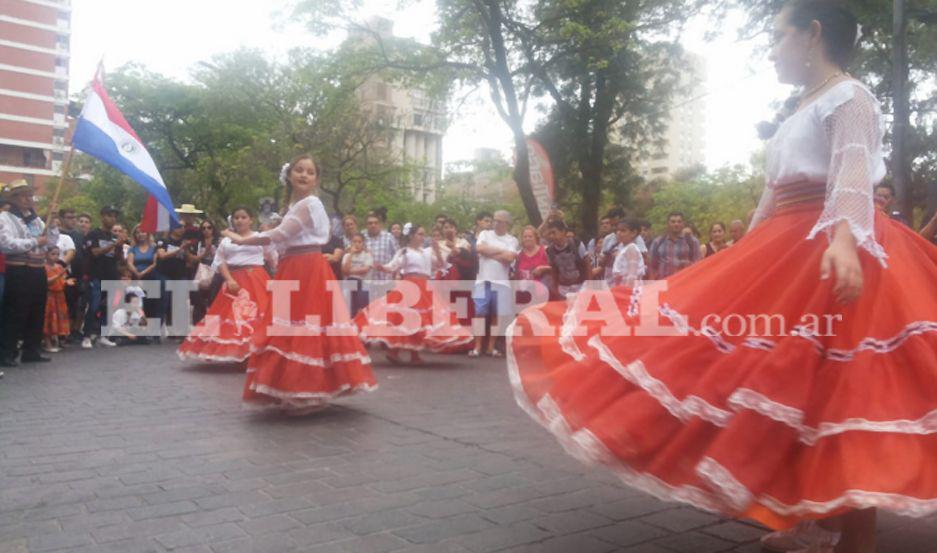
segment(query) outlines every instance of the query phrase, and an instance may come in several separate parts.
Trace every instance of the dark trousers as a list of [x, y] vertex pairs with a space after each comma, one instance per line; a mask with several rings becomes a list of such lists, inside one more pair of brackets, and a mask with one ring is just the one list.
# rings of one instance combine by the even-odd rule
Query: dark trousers
[[7, 266], [3, 301], [2, 332], [2, 352], [4, 356], [15, 357], [17, 352], [17, 342], [22, 339], [24, 353], [38, 356], [43, 336], [47, 289], [47, 281], [45, 269], [41, 267]]
[[107, 316], [107, 294], [102, 291], [102, 281], [98, 279], [90, 279], [88, 289], [88, 305], [85, 317], [83, 332], [83, 337], [88, 338], [95, 336], [100, 336], [103, 323], [103, 319]]

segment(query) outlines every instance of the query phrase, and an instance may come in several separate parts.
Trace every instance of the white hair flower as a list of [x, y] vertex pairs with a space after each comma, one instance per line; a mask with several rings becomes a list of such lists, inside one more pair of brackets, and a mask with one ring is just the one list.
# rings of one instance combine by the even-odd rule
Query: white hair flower
[[411, 222], [407, 222], [403, 227], [402, 231], [403, 235], [409, 236], [411, 231], [413, 227], [413, 225]]
[[290, 169], [290, 163], [285, 163], [281, 168], [279, 175], [279, 181], [281, 185], [285, 187], [288, 183], [288, 176]]

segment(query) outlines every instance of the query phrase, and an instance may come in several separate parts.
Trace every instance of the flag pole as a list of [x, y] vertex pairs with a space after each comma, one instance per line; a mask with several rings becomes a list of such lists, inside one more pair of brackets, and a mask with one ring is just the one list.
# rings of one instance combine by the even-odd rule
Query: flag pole
[[[61, 169], [59, 178], [51, 202], [50, 200], [46, 221], [46, 232], [48, 232], [50, 222], [58, 203], [60, 197], [64, 182], [67, 178], [75, 151], [75, 147], [70, 141], [70, 147], [67, 153]], [[74, 132], [74, 128], [77, 117], [69, 124], [69, 131], [67, 135], [69, 140]]]

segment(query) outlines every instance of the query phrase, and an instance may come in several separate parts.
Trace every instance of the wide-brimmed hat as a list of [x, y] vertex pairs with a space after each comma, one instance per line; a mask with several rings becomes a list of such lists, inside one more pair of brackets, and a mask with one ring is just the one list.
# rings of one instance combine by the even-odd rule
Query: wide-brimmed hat
[[20, 191], [33, 191], [33, 186], [23, 179], [16, 179], [1, 189], [4, 196], [8, 197]]
[[181, 214], [203, 214], [204, 212], [198, 209], [192, 204], [182, 204], [181, 207], [175, 209], [175, 212]]

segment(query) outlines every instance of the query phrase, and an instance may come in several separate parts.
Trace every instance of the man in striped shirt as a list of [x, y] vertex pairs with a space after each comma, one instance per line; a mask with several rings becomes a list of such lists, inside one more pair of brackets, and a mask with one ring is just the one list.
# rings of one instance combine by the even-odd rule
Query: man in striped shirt
[[649, 267], [651, 278], [660, 280], [668, 277], [699, 260], [701, 250], [699, 241], [692, 235], [684, 236], [683, 231], [685, 225], [683, 213], [673, 212], [668, 215], [668, 232], [656, 238], [652, 243], [649, 249]]

